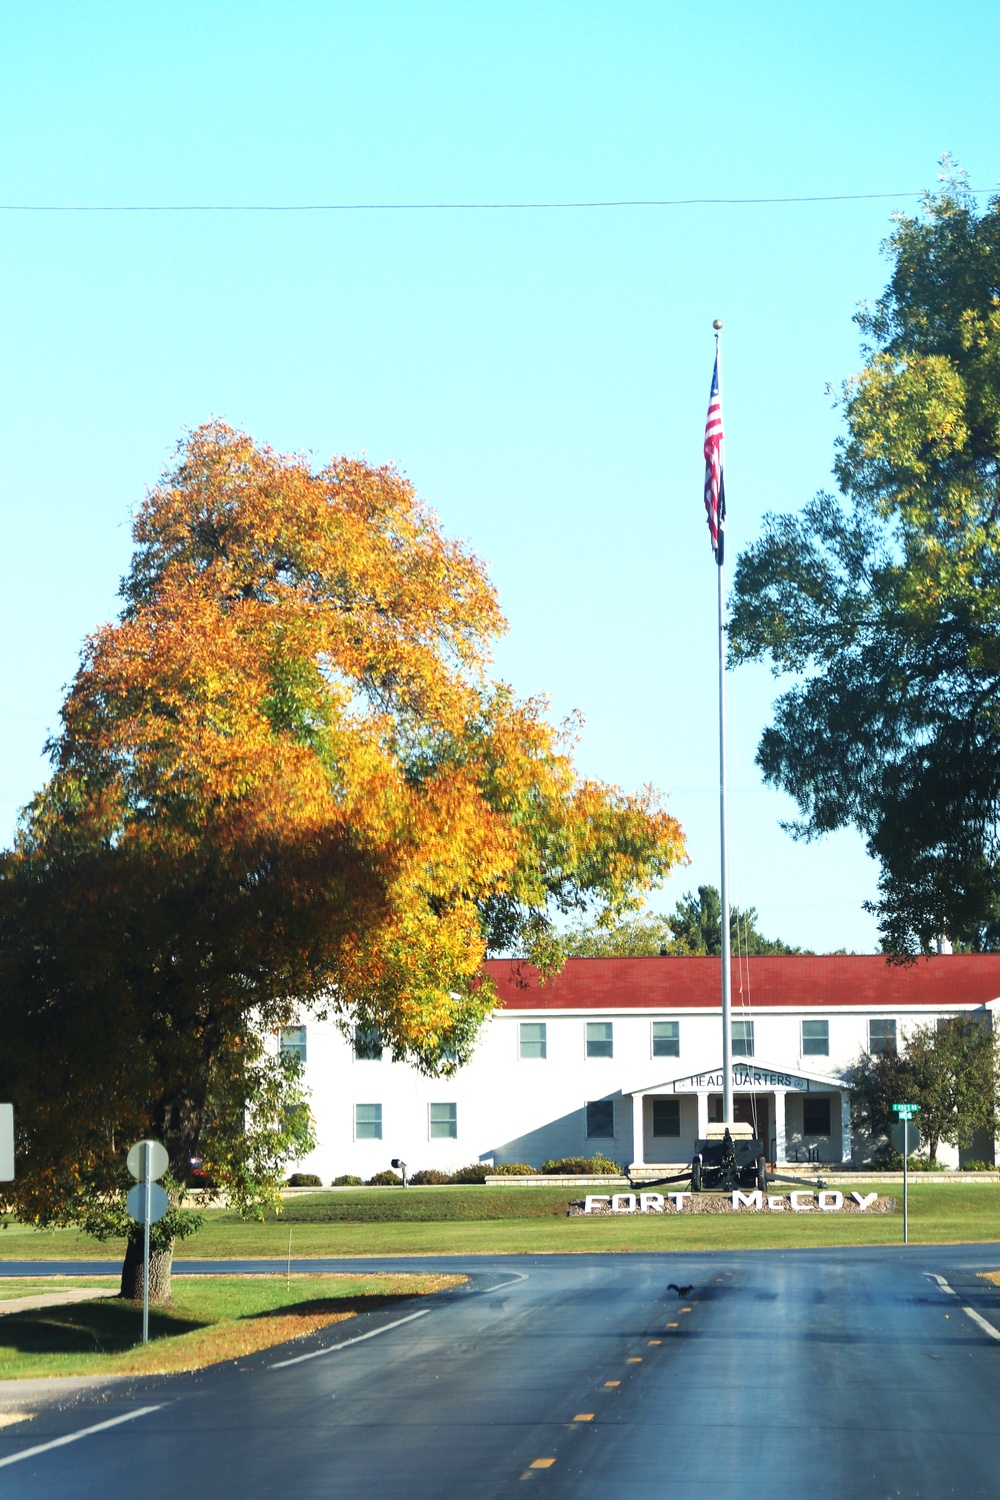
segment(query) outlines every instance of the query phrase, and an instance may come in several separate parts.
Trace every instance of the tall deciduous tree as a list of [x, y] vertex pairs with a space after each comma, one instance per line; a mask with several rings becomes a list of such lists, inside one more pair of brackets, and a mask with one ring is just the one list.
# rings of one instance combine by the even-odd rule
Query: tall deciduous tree
[[874, 1056], [864, 1053], [854, 1068], [853, 1085], [859, 1120], [874, 1138], [885, 1136], [896, 1119], [892, 1106], [899, 1101], [919, 1104], [918, 1126], [927, 1145], [930, 1161], [936, 1161], [940, 1142], [968, 1148], [978, 1131], [994, 1138], [1000, 1125], [1000, 1058], [997, 1039], [987, 1019], [974, 1015], [960, 1015], [938, 1025], [917, 1026], [906, 1038], [899, 1053], [894, 1050]]
[[481, 964], [488, 949], [516, 947], [546, 969], [561, 961], [552, 916], [590, 903], [625, 910], [682, 855], [681, 831], [650, 790], [636, 797], [575, 776], [567, 735], [550, 726], [539, 701], [520, 702], [486, 675], [490, 644], [504, 626], [495, 594], [475, 556], [443, 534], [396, 471], [342, 458], [321, 469], [274, 452], [219, 424], [196, 431], [138, 513], [122, 618], [90, 638], [51, 746], [53, 777], [24, 814], [17, 844], [0, 862], [0, 1095], [17, 1105], [18, 1180], [3, 1196], [20, 1214], [41, 1224], [81, 1217], [99, 1232], [121, 1183], [124, 1151], [139, 1136], [162, 1137], [179, 1181], [193, 1155], [247, 1212], [273, 1197], [283, 1158], [309, 1135], [296, 1069], [268, 1040], [305, 1009], [377, 1031], [395, 1056], [428, 1071], [447, 1071], [466, 1059], [493, 998]]
[[848, 824], [859, 828], [882, 870], [878, 911], [886, 949], [901, 953], [930, 949], [939, 934], [960, 940], [994, 918], [1000, 903], [1000, 198], [980, 213], [958, 174], [913, 217], [899, 216], [887, 245], [893, 269], [885, 295], [855, 318], [867, 339], [867, 364], [842, 393], [846, 430], [834, 462], [840, 495], [820, 495], [797, 517], [767, 517], [761, 541], [740, 557], [736, 571], [731, 635], [735, 660], [769, 659], [777, 673], [795, 673], [801, 679], [780, 697], [757, 754], [767, 780], [791, 793], [801, 809], [800, 833], [811, 837]]
[[[701, 956], [721, 955], [721, 897], [717, 888], [704, 884], [698, 887], [696, 894], [689, 892], [677, 902], [672, 915], [664, 916], [649, 912], [618, 919], [613, 917], [573, 927], [563, 942], [569, 955], [582, 957], [665, 956]], [[768, 939], [758, 931], [756, 909], [751, 907], [744, 911], [734, 907], [730, 913], [731, 943], [733, 953], [778, 955], [800, 953], [804, 950], [787, 945], [779, 939]]]

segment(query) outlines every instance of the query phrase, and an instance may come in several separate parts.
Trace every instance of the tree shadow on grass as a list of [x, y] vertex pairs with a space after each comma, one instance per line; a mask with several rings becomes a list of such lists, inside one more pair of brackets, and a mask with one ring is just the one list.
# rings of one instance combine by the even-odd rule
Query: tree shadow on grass
[[[95, 1302], [31, 1310], [0, 1317], [0, 1344], [24, 1354], [113, 1354], [133, 1350], [141, 1330], [142, 1304], [118, 1299], [101, 1299]], [[149, 1314], [149, 1340], [180, 1335], [208, 1326], [210, 1321], [176, 1313], [169, 1308], [151, 1307]]]
[[363, 1294], [350, 1297], [319, 1297], [305, 1301], [287, 1304], [245, 1315], [246, 1320], [251, 1321], [273, 1318], [315, 1317], [326, 1314], [358, 1314], [392, 1306], [405, 1301], [412, 1301], [414, 1294], [409, 1292], [394, 1294]]

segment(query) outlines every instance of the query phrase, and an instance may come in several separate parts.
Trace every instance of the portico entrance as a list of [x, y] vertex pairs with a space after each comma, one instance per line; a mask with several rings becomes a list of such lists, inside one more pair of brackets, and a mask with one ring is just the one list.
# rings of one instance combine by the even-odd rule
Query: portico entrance
[[[782, 1163], [801, 1157], [833, 1163], [850, 1161], [852, 1152], [850, 1096], [841, 1079], [812, 1073], [784, 1071], [749, 1062], [733, 1063], [734, 1121], [749, 1125], [762, 1144], [768, 1161]], [[710, 1122], [722, 1123], [722, 1068], [718, 1068], [629, 1092], [633, 1108], [633, 1167], [689, 1161]]]

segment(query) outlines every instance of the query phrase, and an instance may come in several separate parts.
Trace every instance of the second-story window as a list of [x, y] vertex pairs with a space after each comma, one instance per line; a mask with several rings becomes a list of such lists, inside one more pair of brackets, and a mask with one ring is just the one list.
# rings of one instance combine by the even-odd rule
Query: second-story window
[[873, 1056], [896, 1052], [896, 1020], [876, 1020], [869, 1020], [869, 1053]]
[[825, 1020], [808, 1019], [802, 1021], [802, 1056], [829, 1056], [829, 1022]]
[[732, 1024], [732, 1053], [734, 1057], [754, 1057], [754, 1022], [750, 1020], [734, 1020]]
[[546, 1023], [521, 1022], [519, 1026], [519, 1054], [521, 1059], [545, 1059], [547, 1054], [547, 1042]]
[[613, 1024], [609, 1022], [591, 1022], [586, 1024], [586, 1055], [589, 1059], [613, 1057]]
[[298, 1058], [301, 1063], [305, 1064], [307, 1055], [307, 1034], [305, 1026], [292, 1026], [283, 1028], [280, 1034], [280, 1049], [283, 1054], [290, 1055]]
[[355, 1029], [354, 1038], [354, 1055], [357, 1060], [381, 1060], [383, 1049], [381, 1039], [375, 1030], [358, 1025]]
[[679, 1023], [675, 1021], [653, 1021], [652, 1026], [652, 1057], [679, 1057], [680, 1053], [679, 1040]]

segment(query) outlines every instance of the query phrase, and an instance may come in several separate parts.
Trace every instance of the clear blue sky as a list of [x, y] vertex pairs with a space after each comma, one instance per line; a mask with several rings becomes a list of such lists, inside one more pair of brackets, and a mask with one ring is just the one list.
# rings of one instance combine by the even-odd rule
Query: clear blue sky
[[[879, 245], [904, 197], [869, 202], [547, 211], [271, 214], [0, 214], [0, 499], [3, 527], [2, 838], [46, 771], [40, 752], [86, 634], [115, 613], [117, 583], [128, 562], [130, 513], [186, 429], [215, 414], [280, 448], [396, 461], [443, 520], [488, 562], [511, 624], [496, 667], [522, 693], [548, 692], [555, 716], [582, 709], [581, 769], [627, 786], [658, 784], [687, 831], [691, 860], [656, 900], [665, 909], [696, 882], [718, 882], [714, 570], [703, 518], [701, 445], [711, 366], [713, 316], [725, 318], [730, 552], [754, 539], [766, 509], [793, 510], [827, 484], [838, 418], [826, 390], [859, 366], [853, 309], [885, 284]], [[743, 4], [616, 3], [248, 0], [148, 5], [11, 0], [0, 12], [0, 201], [4, 204], [416, 203], [901, 193], [935, 185], [938, 156], [950, 149], [982, 189], [996, 184], [1000, 163], [995, 67], [1000, 50], [1000, 8], [990, 0]], [[791, 806], [761, 784], [752, 756], [774, 689], [766, 673], [744, 670], [731, 677], [734, 898], [757, 906], [764, 931], [815, 948], [873, 949], [876, 927], [860, 908], [876, 876], [854, 834], [798, 846], [778, 826]]]

